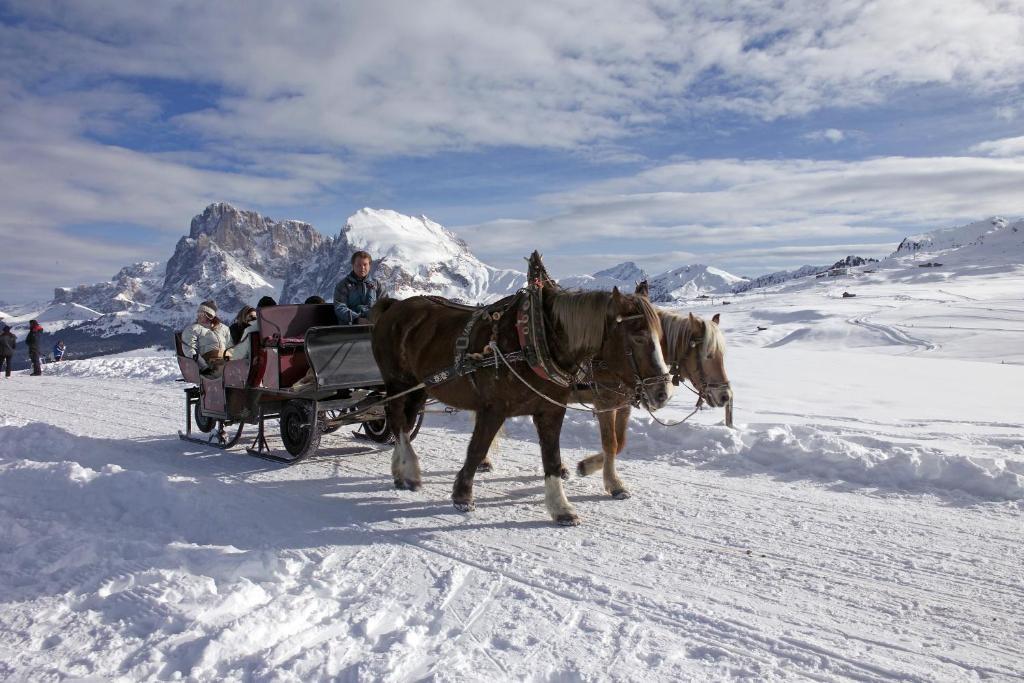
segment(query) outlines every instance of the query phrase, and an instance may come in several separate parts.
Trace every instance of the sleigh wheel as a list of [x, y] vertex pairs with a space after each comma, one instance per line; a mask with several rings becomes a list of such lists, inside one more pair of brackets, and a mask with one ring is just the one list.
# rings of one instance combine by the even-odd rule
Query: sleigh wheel
[[202, 411], [200, 402], [196, 402], [194, 406], [194, 422], [197, 429], [204, 433], [210, 433], [217, 426], [217, 420], [204, 414]]
[[[363, 429], [366, 436], [373, 441], [380, 443], [396, 443], [397, 436], [392, 429], [391, 425], [386, 417], [381, 419], [369, 421], [363, 423]], [[410, 433], [410, 441], [415, 439], [419, 431], [423, 421], [424, 414], [422, 412], [417, 415], [416, 421]]]
[[283, 408], [280, 415], [280, 432], [286, 450], [296, 460], [303, 458], [316, 451], [319, 446], [323, 430], [323, 424], [316, 413], [314, 403], [303, 400], [290, 400]]

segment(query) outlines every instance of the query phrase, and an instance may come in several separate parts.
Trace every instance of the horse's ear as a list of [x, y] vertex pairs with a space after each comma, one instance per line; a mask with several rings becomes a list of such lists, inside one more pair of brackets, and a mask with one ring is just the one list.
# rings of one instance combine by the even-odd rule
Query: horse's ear
[[641, 281], [636, 285], [635, 294], [644, 298], [649, 298], [649, 284], [646, 279]]
[[689, 322], [691, 326], [691, 329], [695, 329], [692, 327], [696, 325], [696, 319], [692, 313], [691, 311], [689, 314]]
[[720, 321], [720, 314], [716, 313], [713, 317], [712, 319], [712, 323], [716, 324], [714, 325], [719, 325]]
[[613, 301], [617, 302], [622, 298], [619, 290], [617, 286], [614, 286], [612, 291], [612, 295]]

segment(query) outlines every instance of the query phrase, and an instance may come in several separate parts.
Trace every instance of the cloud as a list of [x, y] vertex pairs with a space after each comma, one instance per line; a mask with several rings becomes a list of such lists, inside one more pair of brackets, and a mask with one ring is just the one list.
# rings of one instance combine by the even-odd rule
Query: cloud
[[838, 239], [850, 250], [859, 244], [877, 254], [879, 244], [889, 244], [890, 251], [904, 235], [996, 214], [1015, 215], [1020, 211], [1019, 187], [1024, 187], [1024, 159], [972, 157], [885, 157], [860, 161], [712, 159], [686, 161], [658, 166], [638, 174], [587, 184], [574, 190], [541, 196], [537, 201], [549, 211], [534, 221], [498, 221], [460, 227], [456, 230], [477, 252], [503, 264], [510, 248], [523, 243], [550, 253], [578, 251], [578, 245], [601, 244], [606, 252], [620, 246], [644, 262], [643, 252], [656, 261], [665, 251], [688, 251], [704, 262], [738, 264], [751, 271], [777, 264], [786, 253], [792, 258], [786, 265], [799, 265], [800, 254], [819, 249], [832, 254]]
[[846, 138], [846, 134], [841, 130], [833, 128], [828, 129], [813, 131], [802, 136], [808, 140], [818, 142], [825, 141], [833, 143], [837, 143], [842, 141]]
[[582, 4], [568, 0], [518, 6], [433, 0], [405, 4], [399, 13], [386, 4], [360, 3], [282, 4], [265, 0], [242, 3], [161, 3], [140, 8], [129, 3], [14, 2], [22, 23], [0, 27], [5, 67], [0, 73], [32, 82], [92, 83], [98, 80], [170, 79], [212, 90], [213, 105], [177, 114], [173, 122], [215, 139], [246, 140], [251, 144], [309, 144], [373, 154], [398, 154], [504, 145], [576, 148], [641, 132], [675, 117], [731, 111], [768, 119], [805, 114], [823, 107], [859, 106], [881, 101], [891, 92], [928, 83], [965, 92], [989, 92], [1017, 86], [1024, 61], [1024, 7], [982, 0], [899, 2], [752, 5], [738, 0], [703, 6], [599, 0]]
[[1024, 157], [1024, 136], [1014, 137], [982, 142], [974, 145], [970, 147], [969, 151], [985, 155], [999, 157]]

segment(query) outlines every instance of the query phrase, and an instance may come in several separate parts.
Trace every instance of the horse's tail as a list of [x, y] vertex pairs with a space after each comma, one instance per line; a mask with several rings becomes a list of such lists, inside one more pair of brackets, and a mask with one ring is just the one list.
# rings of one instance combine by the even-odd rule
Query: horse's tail
[[370, 312], [370, 320], [372, 324], [376, 324], [377, 322], [391, 306], [398, 302], [398, 300], [389, 296], [384, 296], [375, 303]]

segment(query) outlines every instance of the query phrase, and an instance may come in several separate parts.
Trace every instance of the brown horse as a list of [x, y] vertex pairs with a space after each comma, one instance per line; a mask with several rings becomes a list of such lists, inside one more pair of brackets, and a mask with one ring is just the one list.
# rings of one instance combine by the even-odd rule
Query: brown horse
[[[475, 424], [464, 463], [456, 478], [451, 499], [461, 512], [473, 509], [473, 480], [496, 434], [508, 416], [532, 415], [540, 442], [545, 484], [545, 504], [553, 519], [560, 525], [577, 525], [580, 520], [565, 495], [560, 474], [563, 470], [558, 442], [571, 388], [543, 379], [524, 362], [501, 363], [500, 358], [520, 351], [520, 338], [514, 314], [525, 292], [518, 294], [503, 306], [491, 306], [479, 325], [469, 322], [474, 311], [450, 305], [431, 297], [415, 297], [400, 301], [385, 298], [373, 308], [373, 353], [384, 378], [388, 395], [397, 397], [387, 403], [387, 416], [397, 437], [392, 463], [395, 487], [417, 490], [422, 480], [418, 459], [408, 434], [428, 395], [454, 407], [475, 412]], [[669, 369], [663, 358], [660, 321], [652, 304], [642, 297], [611, 292], [575, 292], [552, 288], [543, 290], [543, 318], [550, 354], [559, 367], [574, 372], [595, 355], [607, 360], [609, 377], [638, 388], [647, 407], [657, 410], [669, 400], [673, 389]], [[482, 354], [491, 345], [498, 351], [476, 357], [493, 359], [493, 365], [426, 387], [423, 380], [439, 377], [438, 373], [453, 367], [456, 342], [467, 329], [470, 355]]]
[[[720, 315], [715, 314], [710, 323], [692, 314], [686, 316], [658, 309], [658, 314], [664, 333], [662, 340], [664, 354], [678, 383], [688, 378], [704, 401], [713, 407], [724, 407], [732, 401], [733, 396], [724, 364], [725, 341], [719, 326]], [[583, 395], [578, 391], [573, 400], [588, 400], [597, 410], [603, 451], [583, 459], [576, 465], [579, 476], [586, 476], [603, 467], [604, 489], [616, 499], [630, 498], [630, 493], [616, 472], [615, 464], [616, 456], [624, 449], [628, 422], [631, 410], [629, 403], [623, 400], [626, 391], [620, 386], [607, 386], [609, 378], [605, 372], [597, 371], [594, 376], [597, 389]], [[648, 295], [647, 281], [638, 284], [636, 294], [646, 299]]]

